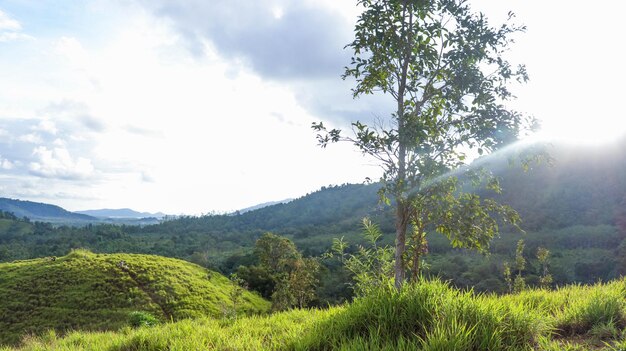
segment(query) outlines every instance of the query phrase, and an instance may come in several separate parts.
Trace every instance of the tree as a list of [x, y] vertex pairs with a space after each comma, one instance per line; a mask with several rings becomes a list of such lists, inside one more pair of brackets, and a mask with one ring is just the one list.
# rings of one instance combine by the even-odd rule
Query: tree
[[[395, 111], [390, 117], [369, 125], [360, 121], [352, 123], [353, 136], [346, 136], [338, 129], [328, 129], [321, 123], [312, 123], [320, 144], [324, 148], [331, 142], [346, 141], [353, 143], [365, 154], [375, 158], [383, 169], [381, 199], [389, 204], [392, 199], [395, 207], [395, 284], [399, 289], [405, 280], [405, 273], [411, 261], [412, 280], [418, 279], [420, 257], [426, 246], [426, 231], [432, 228], [450, 238], [453, 246], [486, 250], [491, 238], [498, 233], [498, 225], [493, 216], [499, 214], [506, 220], [516, 222], [518, 218], [514, 210], [490, 200], [483, 200], [474, 193], [462, 193], [456, 177], [450, 176], [450, 172], [464, 165], [470, 151], [482, 155], [514, 140], [525, 127], [531, 125], [532, 120], [503, 106], [513, 96], [508, 87], [511, 81], [525, 82], [528, 78], [524, 66], [513, 67], [502, 55], [512, 41], [511, 34], [524, 31], [524, 27], [505, 24], [498, 28], [490, 27], [484, 15], [473, 13], [465, 0], [356, 0], [363, 10], [355, 26], [355, 40], [346, 46], [355, 53], [342, 78], [355, 78], [354, 97], [381, 92], [394, 98]], [[413, 249], [407, 251], [407, 230], [412, 227]], [[491, 189], [499, 190], [498, 182], [492, 179], [486, 183]], [[466, 168], [459, 174], [473, 172]]]
[[517, 244], [516, 248], [515, 263], [515, 269], [517, 270], [517, 274], [513, 283], [513, 291], [517, 293], [521, 292], [526, 288], [526, 284], [524, 279], [522, 276], [522, 272], [524, 271], [526, 264], [526, 260], [523, 255], [523, 253], [525, 246], [524, 241], [520, 239]]
[[503, 264], [503, 273], [504, 279], [507, 285], [508, 290], [509, 294], [513, 292], [513, 282], [512, 277], [511, 268], [508, 262], [506, 260]]
[[541, 266], [540, 284], [542, 288], [549, 288], [553, 281], [552, 275], [549, 272], [549, 261], [550, 251], [543, 247], [539, 247], [537, 251], [537, 258]]
[[378, 226], [372, 223], [369, 218], [363, 218], [363, 236], [368, 246], [359, 245], [355, 254], [347, 254], [348, 243], [345, 242], [343, 238], [339, 239], [334, 239], [331, 251], [327, 256], [331, 258], [336, 256], [339, 260], [350, 273], [354, 282], [352, 287], [356, 296], [364, 296], [373, 291], [387, 284], [390, 278], [389, 273], [393, 271], [392, 261], [393, 251], [387, 246], [381, 246], [380, 241], [382, 234]]
[[[270, 233], [266, 233], [255, 243], [255, 252], [259, 259], [259, 266], [247, 267], [239, 267], [238, 276], [250, 283], [252, 287], [262, 288], [261, 293], [265, 296], [270, 295], [272, 300], [272, 310], [282, 310], [297, 306], [301, 308], [305, 306], [316, 297], [315, 292], [318, 282], [319, 263], [315, 259], [309, 258], [303, 258], [293, 242], [287, 238]], [[254, 276], [255, 271], [260, 277]]]

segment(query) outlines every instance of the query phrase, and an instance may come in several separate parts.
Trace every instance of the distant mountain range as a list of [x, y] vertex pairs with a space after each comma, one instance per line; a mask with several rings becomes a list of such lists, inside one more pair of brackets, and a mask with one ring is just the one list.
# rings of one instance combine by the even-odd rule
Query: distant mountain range
[[[152, 213], [148, 212], [140, 212], [129, 208], [113, 209], [99, 209], [76, 211], [72, 212], [64, 209], [59, 206], [45, 203], [6, 198], [0, 197], [0, 211], [10, 212], [19, 217], [26, 217], [32, 220], [37, 221], [65, 224], [84, 224], [91, 223], [110, 222], [128, 224], [154, 224], [167, 217], [174, 217], [161, 212]], [[275, 205], [287, 203], [294, 199], [284, 199], [286, 200], [267, 202], [242, 209], [235, 212], [232, 214], [241, 214], [252, 211]]]
[[123, 208], [121, 209], [102, 209], [90, 210], [78, 211], [74, 212], [77, 213], [99, 218], [128, 219], [150, 218], [154, 218], [161, 219], [167, 215], [161, 212], [154, 213], [144, 212], [140, 212], [127, 208]]
[[27, 217], [31, 220], [53, 222], [84, 222], [99, 221], [96, 217], [90, 216], [86, 214], [76, 213], [68, 211], [58, 206], [49, 204], [0, 197], [0, 210], [13, 213], [15, 216], [22, 217]]
[[0, 197], [0, 211], [9, 212], [18, 217], [26, 217], [34, 221], [47, 222], [57, 224], [80, 225], [85, 225], [89, 223], [109, 223], [137, 225], [157, 224], [166, 215], [160, 212], [156, 213], [138, 212], [131, 209], [109, 209], [91, 210], [72, 212], [64, 209], [56, 205]]

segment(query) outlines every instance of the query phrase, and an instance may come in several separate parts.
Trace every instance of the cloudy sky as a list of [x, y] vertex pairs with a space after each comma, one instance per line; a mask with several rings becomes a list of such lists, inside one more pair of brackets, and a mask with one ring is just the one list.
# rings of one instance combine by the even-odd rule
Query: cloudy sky
[[[90, 1], [0, 0], [0, 196], [54, 203], [71, 210], [129, 207], [139, 210], [197, 214], [212, 211], [229, 211], [267, 201], [298, 197], [325, 185], [359, 181], [379, 174], [378, 168], [348, 145], [335, 145], [325, 150], [318, 148], [309, 124], [320, 120], [335, 126], [345, 126], [349, 121], [388, 115], [391, 103], [384, 95], [352, 101], [349, 82], [339, 78], [351, 54], [341, 48], [350, 41], [358, 10], [353, 0], [96, 0]], [[474, 0], [473, 7], [484, 12], [497, 25], [511, 9], [528, 28], [510, 53], [512, 61], [527, 64], [532, 82], [514, 90], [518, 98], [513, 107], [538, 117], [544, 123], [540, 137], [589, 142], [612, 139], [626, 132], [622, 104], [625, 78], [622, 17], [626, 6], [615, 0], [600, 0], [593, 2], [510, 0]]]

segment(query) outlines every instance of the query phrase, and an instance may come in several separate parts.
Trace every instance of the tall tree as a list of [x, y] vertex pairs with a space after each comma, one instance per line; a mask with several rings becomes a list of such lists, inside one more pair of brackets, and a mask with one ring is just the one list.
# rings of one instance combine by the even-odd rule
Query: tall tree
[[[524, 66], [513, 67], [502, 55], [512, 41], [511, 34], [526, 30], [523, 26], [505, 24], [497, 28], [491, 27], [483, 14], [472, 12], [466, 0], [356, 0], [362, 11], [356, 24], [354, 41], [346, 46], [355, 53], [343, 77], [356, 79], [353, 97], [381, 92], [394, 98], [395, 111], [388, 119], [369, 125], [360, 121], [352, 123], [353, 135], [346, 136], [338, 129], [328, 129], [321, 123], [312, 124], [322, 148], [331, 142], [348, 141], [379, 161], [383, 169], [381, 199], [395, 205], [395, 284], [400, 289], [408, 267], [414, 279], [419, 273], [419, 258], [425, 251], [426, 231], [432, 228], [449, 237], [454, 246], [485, 250], [498, 229], [494, 214], [502, 214], [504, 219], [516, 222], [517, 216], [513, 210], [489, 200], [480, 199], [476, 194], [462, 193], [455, 177], [450, 177], [449, 172], [464, 165], [469, 153], [482, 155], [516, 139], [525, 126], [532, 124], [532, 120], [506, 107], [504, 103], [513, 97], [508, 87], [511, 81], [525, 82], [528, 78]], [[407, 243], [407, 232], [411, 227], [413, 244]], [[489, 181], [488, 185], [495, 190], [499, 189], [497, 181]], [[508, 23], [514, 16], [510, 12]]]

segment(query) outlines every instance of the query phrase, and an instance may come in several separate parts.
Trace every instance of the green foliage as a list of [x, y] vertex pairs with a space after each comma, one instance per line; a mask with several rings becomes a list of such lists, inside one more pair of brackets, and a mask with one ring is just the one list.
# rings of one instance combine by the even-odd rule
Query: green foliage
[[549, 267], [548, 269], [550, 251], [540, 246], [537, 251], [537, 258], [541, 266], [541, 270], [540, 285], [545, 288], [549, 288], [553, 281], [552, 275], [549, 272]]
[[508, 288], [508, 292], [511, 293], [513, 292], [513, 283], [511, 271], [510, 267], [508, 262], [504, 262], [503, 267], [503, 271], [504, 279], [506, 283]]
[[255, 252], [259, 258], [259, 262], [262, 267], [266, 267], [272, 274], [281, 274], [288, 271], [293, 261], [301, 258], [301, 254], [298, 251], [295, 245], [290, 239], [270, 233], [266, 233], [262, 237], [258, 239], [255, 245]]
[[526, 289], [526, 283], [524, 279], [521, 275], [517, 275], [514, 280], [513, 283], [513, 291], [514, 293], [518, 293]]
[[[318, 275], [320, 266], [316, 259], [310, 258], [304, 258], [290, 239], [270, 233], [266, 233], [256, 242], [255, 253], [259, 259], [259, 266], [240, 267], [238, 271], [241, 279], [249, 279], [252, 286], [263, 288], [261, 292], [267, 295], [271, 294], [272, 304], [272, 309], [276, 311], [289, 309], [295, 306], [303, 308], [316, 298], [315, 292], [319, 282]], [[254, 272], [261, 275], [254, 277]]]
[[518, 276], [522, 276], [521, 275], [525, 268], [526, 264], [526, 260], [523, 255], [525, 245], [523, 240], [519, 240], [517, 244], [516, 250], [515, 261], [515, 269], [517, 270]]
[[[39, 334], [49, 329], [64, 332], [75, 329], [88, 330], [116, 330], [128, 324], [129, 313], [136, 311], [149, 314], [162, 321], [166, 321], [205, 316], [221, 316], [221, 302], [230, 303], [229, 294], [236, 288], [228, 279], [219, 274], [184, 261], [156, 256], [123, 254], [95, 254], [85, 250], [74, 250], [68, 255], [56, 258], [52, 257], [0, 264], [0, 344], [17, 343], [25, 334]], [[246, 313], [264, 313], [270, 308], [269, 303], [253, 294], [244, 291], [237, 312]]]
[[522, 276], [522, 272], [524, 271], [526, 264], [526, 260], [523, 255], [525, 245], [523, 240], [519, 240], [517, 244], [516, 250], [515, 261], [515, 269], [517, 270], [517, 274], [513, 282], [513, 291], [518, 293], [522, 291], [526, 288], [526, 284], [524, 279]]
[[336, 257], [344, 266], [346, 270], [350, 272], [353, 280], [353, 290], [356, 296], [363, 297], [376, 290], [391, 283], [390, 278], [393, 272], [393, 249], [388, 246], [379, 245], [382, 234], [378, 226], [372, 223], [369, 218], [364, 218], [362, 235], [368, 246], [359, 245], [355, 254], [347, 254], [346, 251], [349, 245], [342, 239], [333, 239], [332, 251], [330, 253], [330, 258]]
[[128, 319], [131, 326], [136, 328], [141, 327], [151, 327], [156, 325], [160, 322], [158, 319], [148, 312], [140, 311], [134, 311], [129, 313], [129, 317]]
[[[483, 15], [472, 12], [465, 0], [416, 1], [384, 0], [357, 0], [362, 9], [355, 28], [355, 40], [347, 45], [354, 55], [343, 76], [355, 79], [354, 97], [380, 91], [390, 95], [397, 107], [390, 117], [374, 126], [358, 121], [352, 122], [353, 136], [344, 137], [338, 129], [329, 130], [321, 123], [313, 123], [321, 147], [333, 142], [348, 141], [381, 164], [383, 170], [381, 200], [389, 205], [392, 198], [396, 209], [395, 285], [400, 289], [405, 279], [406, 228], [412, 223], [421, 239], [428, 225], [450, 238], [454, 247], [466, 247], [487, 250], [489, 241], [499, 232], [494, 216], [499, 215], [506, 221], [517, 222], [517, 212], [490, 199], [483, 200], [476, 193], [464, 193], [456, 187], [457, 170], [473, 179], [477, 170], [463, 168], [469, 150], [476, 150], [480, 156], [514, 140], [522, 129], [533, 122], [516, 112], [507, 109], [504, 103], [514, 97], [507, 88], [511, 81], [523, 82], [528, 79], [524, 66], [513, 68], [502, 54], [512, 41], [511, 35], [526, 28], [507, 24], [497, 28], [491, 27]], [[413, 251], [413, 280], [418, 277], [421, 247]], [[486, 181], [486, 188], [499, 191], [499, 182], [492, 177]]]

